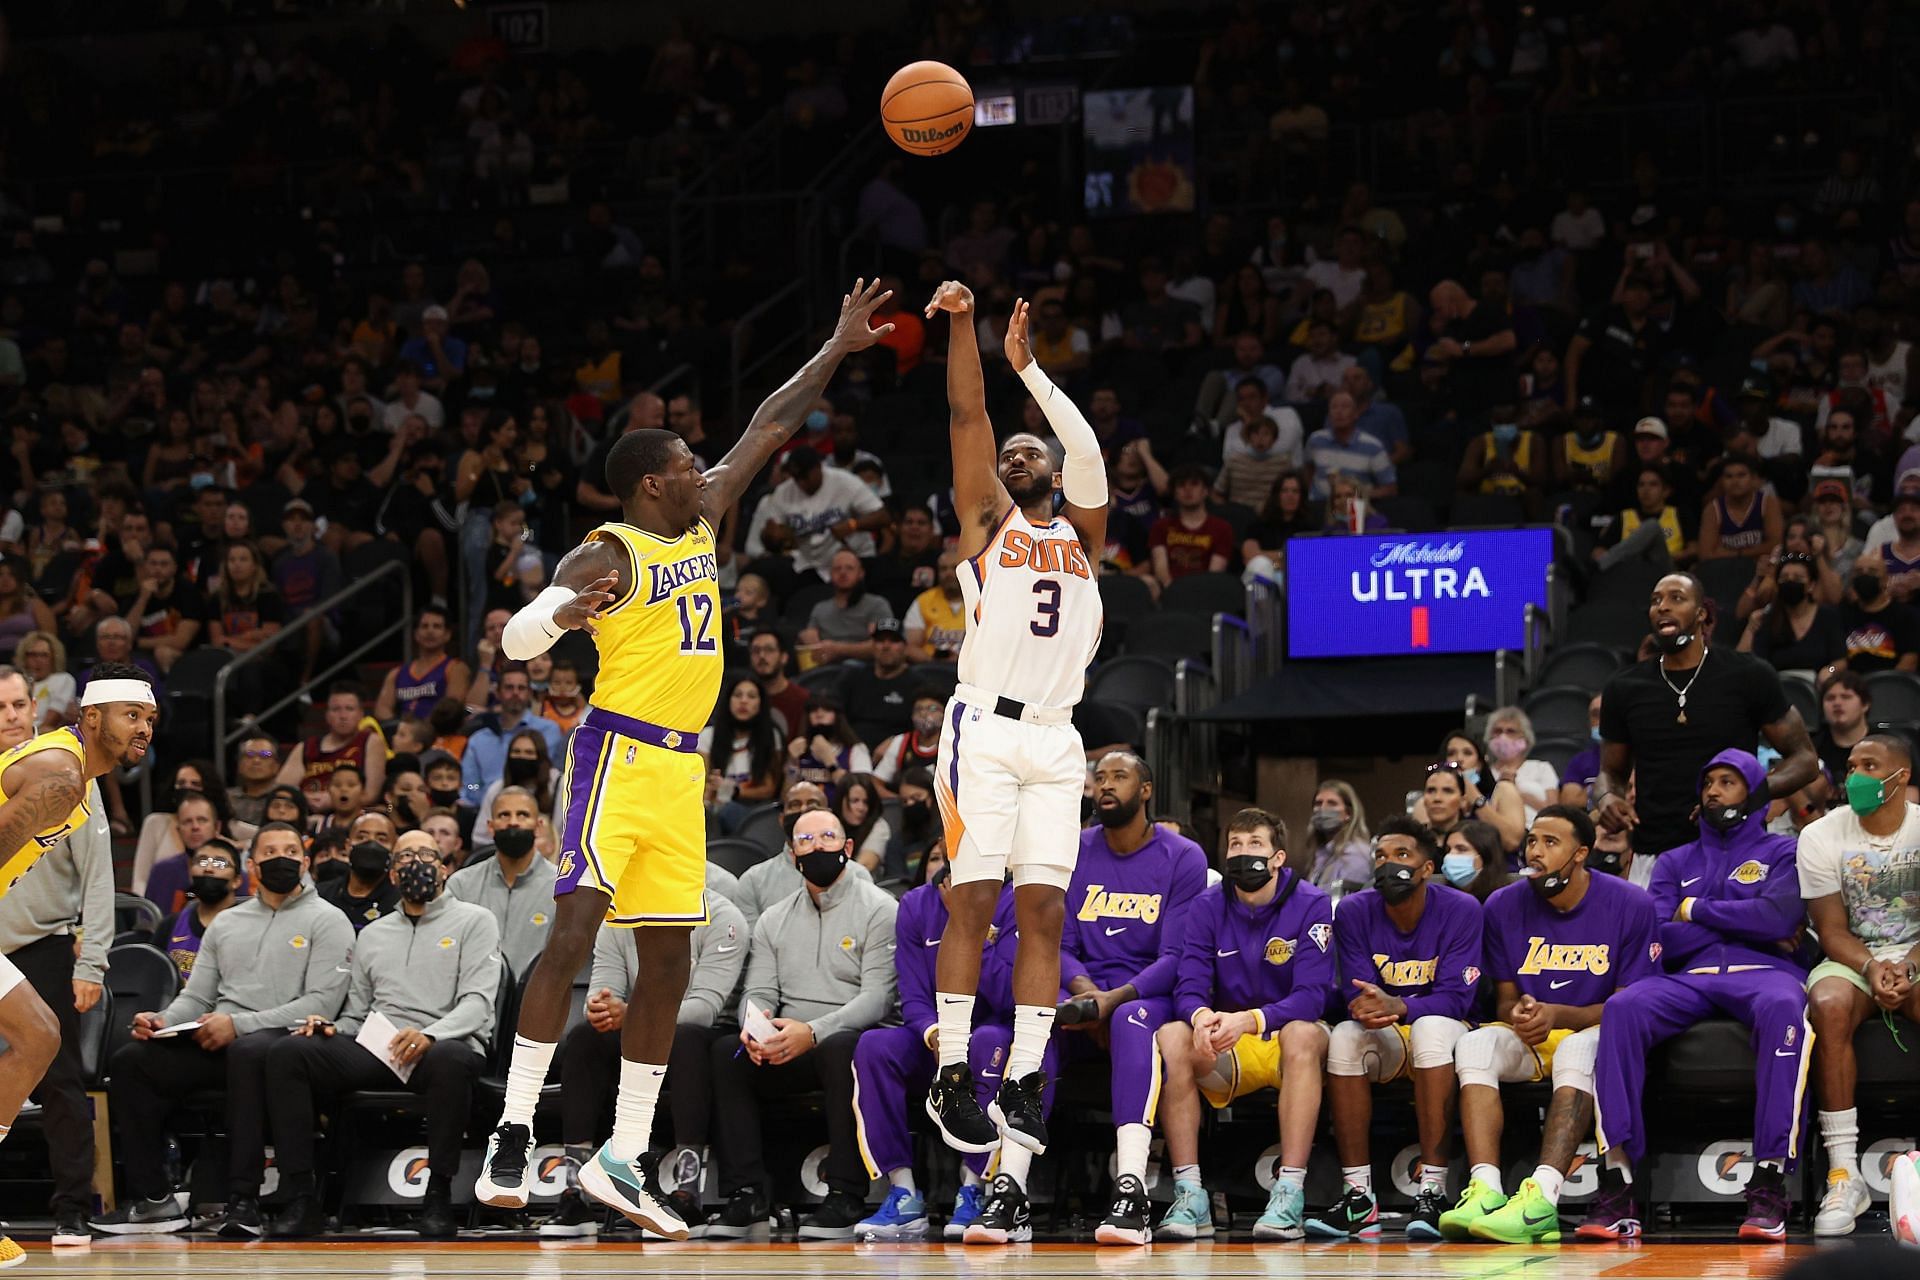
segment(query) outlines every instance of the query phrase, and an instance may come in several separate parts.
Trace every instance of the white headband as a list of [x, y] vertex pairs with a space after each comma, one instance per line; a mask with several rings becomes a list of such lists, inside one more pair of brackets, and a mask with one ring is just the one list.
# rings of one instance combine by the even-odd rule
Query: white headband
[[150, 706], [157, 705], [151, 686], [147, 681], [134, 679], [103, 679], [89, 682], [82, 695], [81, 704], [82, 708], [117, 702], [132, 702]]

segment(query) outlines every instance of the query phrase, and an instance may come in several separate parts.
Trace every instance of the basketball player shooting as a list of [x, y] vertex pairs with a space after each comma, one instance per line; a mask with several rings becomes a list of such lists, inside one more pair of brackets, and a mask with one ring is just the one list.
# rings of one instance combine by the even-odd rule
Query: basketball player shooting
[[[1076, 859], [1080, 800], [1086, 769], [1084, 750], [1071, 718], [1101, 634], [1103, 615], [1096, 577], [1107, 526], [1108, 487], [1097, 438], [1090, 424], [1033, 360], [1027, 303], [1017, 302], [1004, 340], [1007, 358], [1045, 414], [1066, 454], [1057, 474], [1048, 443], [1029, 433], [1014, 433], [997, 449], [987, 413], [971, 291], [951, 280], [941, 285], [926, 312], [950, 312], [948, 382], [956, 510], [962, 522], [960, 579], [968, 623], [958, 662], [959, 685], [945, 711], [936, 765], [936, 789], [952, 859], [949, 913], [936, 973], [938, 1073], [927, 1106], [950, 1146], [977, 1154], [1000, 1146], [1003, 1161], [983, 1219], [1006, 1193], [1024, 1198], [1024, 1185], [1002, 1189], [1005, 1174], [1022, 1184], [1025, 1165], [1046, 1147], [1040, 1062], [1055, 1017], [1066, 892]], [[1003, 877], [1012, 871], [1019, 934], [1014, 973], [1015, 1031], [1001, 1089], [985, 1113], [976, 1100], [967, 1055], [982, 952]], [[1066, 503], [1056, 515], [1056, 490]]]
[[475, 1198], [495, 1207], [520, 1208], [528, 1204], [533, 1112], [565, 1024], [573, 986], [603, 921], [633, 930], [639, 973], [622, 1029], [622, 1067], [612, 1137], [578, 1173], [581, 1190], [662, 1236], [683, 1240], [688, 1232], [658, 1180], [658, 1153], [649, 1150], [652, 1122], [690, 970], [690, 929], [705, 924], [704, 770], [696, 742], [716, 703], [723, 665], [715, 528], [775, 451], [791, 437], [847, 355], [872, 345], [894, 328], [868, 322], [890, 293], [861, 281], [845, 296], [834, 334], [815, 356], [759, 407], [738, 444], [703, 475], [685, 441], [669, 430], [633, 430], [620, 437], [607, 458], [607, 486], [623, 503], [622, 519], [601, 525], [559, 563], [553, 584], [515, 615], [502, 635], [504, 654], [521, 662], [545, 652], [569, 628], [593, 635], [601, 662], [590, 709], [569, 740], [562, 786], [564, 801], [554, 924], [521, 1006], [502, 1119], [489, 1139]]

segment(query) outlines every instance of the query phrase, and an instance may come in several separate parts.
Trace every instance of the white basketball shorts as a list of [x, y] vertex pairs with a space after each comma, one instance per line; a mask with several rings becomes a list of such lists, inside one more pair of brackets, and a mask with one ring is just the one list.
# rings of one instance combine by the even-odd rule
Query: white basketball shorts
[[1086, 767], [1084, 748], [1069, 711], [1028, 707], [1020, 720], [996, 712], [1000, 700], [963, 684], [946, 707], [936, 763], [935, 780], [954, 884], [1001, 880], [1010, 869], [1015, 885], [1037, 883], [1067, 889], [1077, 857]]

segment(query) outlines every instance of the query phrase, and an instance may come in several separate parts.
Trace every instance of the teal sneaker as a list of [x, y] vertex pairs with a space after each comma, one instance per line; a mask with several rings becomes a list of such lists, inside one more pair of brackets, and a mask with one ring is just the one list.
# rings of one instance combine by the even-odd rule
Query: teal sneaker
[[686, 1240], [689, 1230], [660, 1184], [658, 1174], [659, 1152], [647, 1151], [629, 1163], [615, 1159], [604, 1144], [580, 1170], [578, 1180], [580, 1189], [595, 1200], [615, 1209], [644, 1229], [668, 1240]]
[[1191, 1181], [1178, 1181], [1175, 1185], [1175, 1199], [1155, 1231], [1155, 1238], [1164, 1241], [1188, 1241], [1215, 1236], [1215, 1228], [1212, 1221], [1208, 1194], [1200, 1183]]
[[1253, 1231], [1255, 1238], [1297, 1242], [1305, 1237], [1303, 1187], [1276, 1179], [1272, 1187], [1266, 1209], [1256, 1221]]
[[924, 1199], [919, 1193], [900, 1186], [892, 1186], [878, 1211], [855, 1225], [853, 1238], [862, 1241], [899, 1241], [924, 1239], [929, 1227]]

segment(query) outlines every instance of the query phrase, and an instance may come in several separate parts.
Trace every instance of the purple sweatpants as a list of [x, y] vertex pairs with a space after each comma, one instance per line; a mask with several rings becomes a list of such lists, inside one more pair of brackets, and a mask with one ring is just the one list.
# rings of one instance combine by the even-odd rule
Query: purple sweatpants
[[1753, 969], [1727, 973], [1675, 973], [1636, 982], [1608, 999], [1601, 1022], [1595, 1077], [1596, 1127], [1601, 1150], [1621, 1145], [1635, 1162], [1645, 1156], [1647, 1137], [1641, 1118], [1641, 1102], [1650, 1049], [1714, 1014], [1736, 1019], [1750, 1028], [1756, 1057], [1755, 1160], [1783, 1160], [1789, 1170], [1797, 1165], [1805, 1111], [1807, 1078], [1815, 1039], [1806, 1018], [1805, 978], [1796, 969]]
[[[1174, 1020], [1172, 999], [1163, 997], [1141, 997], [1117, 1007], [1109, 1023], [1110, 1088], [1113, 1123], [1117, 1127], [1135, 1123], [1153, 1127], [1163, 1072], [1155, 1038], [1160, 1025]], [[1057, 1033], [1056, 1039], [1066, 1038], [1068, 1062], [1097, 1061], [1103, 1054], [1097, 1041], [1084, 1033], [1069, 1030]]]
[[[912, 1165], [912, 1147], [907, 1108], [910, 1100], [919, 1098], [938, 1067], [937, 1057], [911, 1028], [896, 1026], [870, 1029], [862, 1034], [854, 1053], [854, 1110], [859, 1148], [872, 1178]], [[998, 1092], [1012, 1041], [1012, 1027], [998, 1024], [975, 1025], [969, 1041], [969, 1065], [974, 1077], [978, 1101], [984, 1108]], [[1058, 1037], [1053, 1038], [1044, 1051], [1041, 1070], [1049, 1081], [1042, 1103], [1050, 1113], [1058, 1059]], [[992, 1154], [963, 1154], [963, 1163], [977, 1175], [984, 1174]]]

